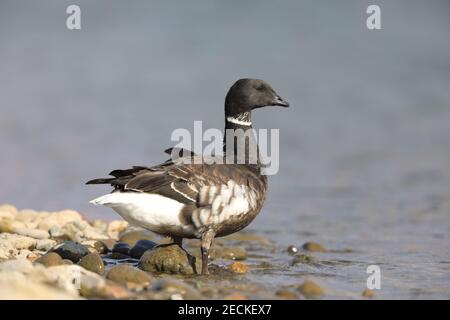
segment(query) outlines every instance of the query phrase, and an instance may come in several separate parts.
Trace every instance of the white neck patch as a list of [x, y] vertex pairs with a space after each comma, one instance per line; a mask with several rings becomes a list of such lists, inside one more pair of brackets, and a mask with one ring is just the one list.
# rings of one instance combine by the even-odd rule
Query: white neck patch
[[229, 116], [225, 119], [229, 122], [240, 125], [247, 126], [251, 126], [252, 124], [252, 122], [251, 121], [247, 121], [241, 120], [240, 119]]

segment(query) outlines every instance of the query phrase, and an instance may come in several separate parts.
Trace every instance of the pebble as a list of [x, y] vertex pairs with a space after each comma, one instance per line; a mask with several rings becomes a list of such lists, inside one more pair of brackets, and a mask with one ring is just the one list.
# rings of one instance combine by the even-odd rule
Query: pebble
[[72, 262], [76, 263], [83, 257], [89, 254], [90, 253], [88, 249], [86, 247], [79, 243], [71, 241], [64, 241], [63, 243], [59, 244], [51, 249], [51, 251], [58, 253], [63, 259], [67, 259], [72, 261]]
[[78, 262], [78, 266], [79, 265], [85, 269], [101, 275], [102, 274], [103, 274], [105, 270], [105, 266], [102, 259], [98, 253], [91, 253], [81, 258], [82, 259]]
[[250, 269], [248, 265], [242, 262], [234, 262], [228, 266], [229, 267], [227, 268], [236, 273], [242, 274], [247, 273]]
[[267, 246], [271, 246], [273, 245], [271, 241], [265, 237], [259, 234], [252, 233], [248, 232], [237, 232], [227, 237], [228, 239], [241, 242], [256, 242], [262, 245]]
[[131, 258], [127, 255], [121, 253], [115, 252], [109, 254], [104, 256], [104, 258], [115, 260], [118, 260], [129, 259]]
[[5, 218], [14, 219], [18, 212], [17, 208], [11, 205], [7, 204], [2, 204], [4, 205], [0, 205], [0, 219], [3, 218]]
[[145, 252], [152, 249], [158, 244], [153, 241], [144, 239], [142, 239], [137, 242], [129, 251], [129, 256], [136, 259], [140, 259]]
[[299, 264], [303, 264], [316, 263], [317, 261], [315, 258], [309, 255], [303, 254], [296, 254], [291, 262], [291, 266], [293, 266]]
[[325, 252], [328, 250], [318, 243], [314, 242], [307, 242], [303, 244], [302, 248], [307, 251], [314, 252]]
[[37, 250], [46, 251], [50, 250], [53, 247], [58, 243], [54, 240], [50, 239], [40, 239], [36, 241], [36, 248]]
[[374, 291], [369, 289], [366, 289], [362, 292], [362, 296], [366, 298], [373, 298], [375, 296], [375, 292]]
[[129, 256], [130, 247], [127, 243], [119, 242], [118, 242], [113, 246], [112, 251], [114, 253], [118, 253], [123, 254]]
[[106, 280], [99, 275], [89, 271], [77, 265], [60, 265], [47, 268], [37, 268], [30, 274], [29, 279], [32, 281], [39, 281], [51, 284], [59, 288], [76, 296], [80, 295], [87, 297], [104, 297], [103, 290], [106, 285]]
[[29, 228], [26, 223], [22, 221], [14, 220], [10, 218], [0, 218], [0, 232], [12, 233], [31, 237], [37, 239], [46, 239], [50, 237], [49, 233], [44, 230]]
[[151, 232], [146, 230], [140, 229], [139, 230], [135, 230], [127, 231], [120, 236], [119, 241], [128, 244], [130, 247], [135, 245], [139, 240], [153, 240], [155, 239], [155, 235]]
[[305, 280], [303, 284], [298, 287], [298, 291], [302, 293], [305, 297], [310, 298], [315, 298], [323, 296], [325, 292], [318, 284], [311, 280]]
[[98, 230], [91, 226], [88, 222], [84, 221], [75, 221], [71, 222], [65, 224], [62, 228], [63, 234], [73, 241], [78, 242], [88, 239], [100, 240], [109, 238]]
[[115, 282], [125, 285], [129, 282], [143, 285], [147, 285], [152, 281], [152, 277], [150, 275], [143, 271], [128, 265], [122, 264], [124, 265], [117, 265], [110, 269], [106, 275], [106, 278]]
[[36, 246], [36, 240], [30, 237], [25, 236], [21, 235], [6, 233], [0, 233], [0, 259], [9, 259], [14, 257], [19, 254], [21, 249], [33, 250]]
[[111, 238], [117, 239], [118, 238], [120, 233], [124, 231], [128, 226], [128, 222], [127, 222], [123, 220], [114, 220], [109, 223], [106, 230], [108, 236]]
[[49, 229], [49, 233], [52, 238], [56, 238], [64, 236], [64, 233], [59, 225], [54, 225]]
[[248, 297], [243, 294], [238, 292], [234, 292], [234, 293], [229, 294], [224, 297], [224, 300], [248, 300]]
[[0, 272], [18, 272], [26, 274], [30, 273], [33, 269], [34, 268], [32, 263], [26, 259], [11, 259], [13, 260], [8, 260], [0, 263]]
[[291, 245], [287, 248], [287, 252], [292, 255], [296, 254], [299, 251], [297, 247], [293, 245]]
[[35, 229], [25, 228], [16, 228], [14, 231], [14, 233], [20, 234], [22, 235], [31, 237], [37, 239], [48, 239], [50, 236], [49, 232], [48, 232], [44, 230]]
[[210, 255], [212, 259], [219, 259], [240, 260], [245, 260], [247, 257], [247, 253], [245, 249], [241, 247], [226, 247], [218, 246], [210, 249]]
[[154, 298], [158, 299], [173, 300], [199, 300], [203, 298], [203, 297], [199, 291], [193, 287], [181, 281], [168, 277], [166, 278], [160, 279], [154, 282], [151, 287], [151, 291], [155, 292]]
[[101, 254], [105, 254], [109, 252], [109, 251], [108, 247], [106, 243], [102, 241], [95, 241], [95, 244], [94, 242], [93, 246], [97, 253]]
[[69, 223], [78, 222], [83, 221], [82, 217], [77, 211], [71, 210], [62, 210], [62, 211], [51, 213], [52, 214], [42, 215], [40, 212], [40, 220], [37, 226], [39, 229], [49, 231], [52, 235], [52, 237], [56, 237], [58, 235], [53, 235], [50, 229], [54, 229], [59, 228], [60, 231], [63, 226]]
[[17, 221], [12, 218], [1, 218], [0, 221], [0, 232], [5, 233], [16, 233], [15, 230], [22, 228], [26, 228], [26, 224], [20, 221]]
[[191, 256], [182, 248], [175, 244], [171, 244], [169, 245], [160, 245], [151, 250], [145, 252], [141, 258], [138, 265], [139, 268], [145, 271], [152, 272], [180, 274], [195, 274], [194, 265], [195, 258]]
[[60, 255], [54, 252], [50, 252], [46, 254], [35, 260], [35, 263], [41, 264], [47, 267], [56, 266], [64, 264], [63, 260]]
[[294, 292], [288, 289], [280, 289], [276, 291], [275, 295], [280, 298], [282, 299], [289, 300], [295, 300], [299, 298], [297, 294]]
[[0, 274], [0, 287], [2, 288], [0, 291], [0, 300], [66, 300], [79, 299], [78, 294], [70, 293], [40, 282], [32, 281], [26, 276], [18, 272], [12, 272], [5, 274]]

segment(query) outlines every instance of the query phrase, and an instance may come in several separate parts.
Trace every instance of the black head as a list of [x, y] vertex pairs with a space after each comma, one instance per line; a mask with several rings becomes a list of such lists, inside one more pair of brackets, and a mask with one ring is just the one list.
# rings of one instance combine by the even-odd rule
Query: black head
[[267, 82], [257, 79], [240, 79], [234, 83], [234, 84], [228, 91], [225, 101], [225, 113], [228, 115], [235, 115], [250, 111], [257, 108], [268, 106], [276, 106], [289, 107], [289, 103], [282, 99]]

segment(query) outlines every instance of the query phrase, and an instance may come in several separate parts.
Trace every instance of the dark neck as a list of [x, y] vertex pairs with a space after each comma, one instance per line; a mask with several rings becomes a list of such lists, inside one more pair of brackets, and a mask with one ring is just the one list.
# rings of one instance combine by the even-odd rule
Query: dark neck
[[[224, 148], [225, 155], [234, 155], [235, 163], [240, 163], [243, 159], [248, 164], [259, 164], [259, 152], [257, 143], [252, 129], [251, 112], [247, 112], [231, 116], [227, 115], [225, 119]], [[235, 161], [241, 159], [239, 162]], [[227, 135], [229, 138], [227, 141]]]

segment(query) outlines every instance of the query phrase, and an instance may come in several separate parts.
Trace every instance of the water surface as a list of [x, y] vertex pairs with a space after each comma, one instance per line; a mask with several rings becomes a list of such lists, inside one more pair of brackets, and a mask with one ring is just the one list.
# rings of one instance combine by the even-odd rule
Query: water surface
[[[356, 298], [365, 287], [367, 265], [378, 264], [382, 272], [382, 288], [376, 295], [381, 298], [450, 298], [450, 39], [449, 3], [445, 1], [381, 1], [383, 30], [369, 32], [365, 27], [365, 1], [259, 1], [240, 3], [209, 1], [176, 2], [172, 1], [76, 1], [82, 7], [82, 31], [68, 31], [65, 27], [65, 9], [71, 1], [19, 1], [5, 0], [0, 3], [0, 176], [0, 202], [41, 210], [77, 209], [92, 218], [118, 218], [111, 210], [89, 206], [89, 200], [108, 191], [107, 187], [86, 187], [83, 182], [104, 175], [113, 169], [139, 164], [153, 164], [166, 160], [162, 150], [172, 145], [170, 135], [175, 128], [193, 129], [193, 120], [204, 120], [204, 127], [222, 128], [223, 97], [230, 85], [240, 77], [266, 78], [291, 104], [291, 109], [257, 110], [253, 121], [258, 128], [280, 128], [280, 172], [270, 178], [269, 195], [264, 209], [249, 229], [272, 240], [277, 248], [256, 261], [267, 260], [278, 266], [278, 270], [254, 272], [248, 277], [273, 287], [300, 283], [306, 276], [314, 278], [327, 288], [330, 298]], [[349, 252], [315, 254], [326, 263], [317, 266], [287, 267], [291, 258], [283, 251], [290, 244], [300, 245], [307, 241], [316, 241], [331, 249]]]

